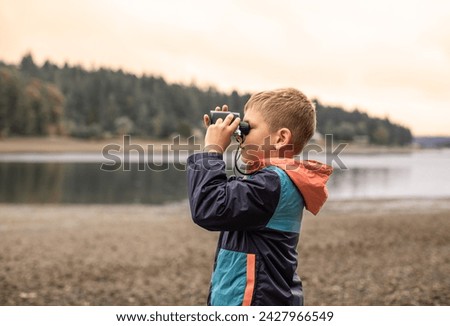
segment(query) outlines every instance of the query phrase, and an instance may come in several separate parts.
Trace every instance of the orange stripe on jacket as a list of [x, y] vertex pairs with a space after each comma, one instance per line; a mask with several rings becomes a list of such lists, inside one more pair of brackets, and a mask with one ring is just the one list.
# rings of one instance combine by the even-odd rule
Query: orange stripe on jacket
[[247, 276], [245, 292], [244, 293], [244, 297], [242, 305], [245, 306], [250, 306], [252, 301], [255, 283], [255, 272], [256, 258], [255, 254], [247, 254]]

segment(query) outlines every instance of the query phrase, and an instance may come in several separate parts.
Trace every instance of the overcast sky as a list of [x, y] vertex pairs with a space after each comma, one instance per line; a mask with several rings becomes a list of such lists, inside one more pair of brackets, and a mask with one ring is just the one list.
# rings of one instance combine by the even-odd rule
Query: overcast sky
[[87, 69], [101, 67], [121, 68], [132, 73], [160, 75], [170, 82], [196, 82], [199, 86], [212, 85], [223, 91], [235, 89], [241, 92], [250, 92], [281, 87], [295, 87], [327, 104], [340, 105], [347, 109], [357, 108], [379, 117], [388, 117], [393, 121], [411, 128], [415, 135], [450, 135], [450, 1], [379, 0], [373, 1], [344, 0], [338, 1], [225, 1], [79, 0], [75, 1], [39, 0], [0, 0], [0, 60], [16, 64], [24, 54], [31, 51], [37, 63], [42, 64], [46, 58], [58, 64], [66, 62], [83, 65]]

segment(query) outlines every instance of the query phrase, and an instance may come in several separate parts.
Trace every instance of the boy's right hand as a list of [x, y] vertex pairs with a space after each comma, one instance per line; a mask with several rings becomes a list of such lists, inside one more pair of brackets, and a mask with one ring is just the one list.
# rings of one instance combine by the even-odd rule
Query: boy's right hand
[[[204, 151], [210, 152], [223, 153], [231, 142], [231, 137], [238, 127], [240, 122], [240, 118], [237, 118], [232, 122], [234, 115], [230, 113], [223, 121], [221, 118], [217, 119], [216, 123], [211, 125], [209, 116], [205, 114], [204, 117], [204, 123], [207, 128], [207, 131], [205, 137], [205, 146]], [[215, 111], [228, 111], [227, 105], [223, 105], [222, 108], [216, 107]]]

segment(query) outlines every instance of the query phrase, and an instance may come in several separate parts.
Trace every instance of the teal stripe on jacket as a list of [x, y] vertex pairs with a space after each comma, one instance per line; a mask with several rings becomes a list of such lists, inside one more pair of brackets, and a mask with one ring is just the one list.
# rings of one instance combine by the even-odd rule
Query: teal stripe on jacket
[[238, 306], [242, 305], [247, 279], [247, 253], [232, 251], [224, 249], [220, 249], [217, 257], [216, 266], [212, 277], [211, 300], [211, 304], [214, 306]]
[[304, 206], [304, 200], [297, 188], [286, 173], [286, 172], [279, 168], [274, 166], [270, 166], [266, 168], [276, 172], [280, 178], [281, 186], [281, 190], [279, 202], [274, 214], [266, 226], [268, 228], [281, 231], [297, 233], [300, 233], [301, 224]]

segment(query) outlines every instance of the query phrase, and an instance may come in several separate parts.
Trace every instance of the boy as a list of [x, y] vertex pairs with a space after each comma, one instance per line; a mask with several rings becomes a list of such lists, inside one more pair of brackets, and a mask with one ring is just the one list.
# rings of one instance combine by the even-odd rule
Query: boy
[[[297, 251], [303, 207], [316, 215], [327, 198], [326, 182], [332, 171], [331, 167], [312, 161], [298, 162], [292, 158], [301, 151], [314, 133], [316, 122], [314, 107], [304, 94], [292, 88], [258, 93], [252, 96], [246, 104], [244, 110], [245, 115], [243, 120], [249, 124], [250, 130], [241, 145], [242, 159], [251, 175], [244, 178], [231, 177], [227, 179], [222, 154], [231, 142], [230, 138], [239, 126], [240, 119], [230, 114], [224, 119], [219, 119], [206, 130], [204, 152], [191, 155], [188, 159], [188, 187], [191, 212], [194, 222], [205, 229], [220, 232], [207, 305], [303, 305], [302, 283], [296, 272], [297, 266]], [[209, 118], [204, 116], [205, 125], [209, 125]], [[223, 111], [229, 110], [224, 104]]]

